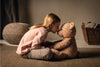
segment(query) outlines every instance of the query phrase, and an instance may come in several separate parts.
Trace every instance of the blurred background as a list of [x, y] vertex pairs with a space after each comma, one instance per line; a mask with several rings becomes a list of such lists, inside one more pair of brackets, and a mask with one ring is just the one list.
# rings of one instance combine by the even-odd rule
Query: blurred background
[[[94, 47], [98, 48], [99, 47], [100, 49], [100, 46], [98, 45], [88, 45], [85, 41], [83, 36], [82, 27], [81, 29], [82, 22], [86, 23], [89, 22], [100, 23], [100, 0], [1, 0], [1, 14], [0, 23], [1, 27], [0, 34], [0, 39], [4, 39], [2, 37], [2, 31], [5, 25], [9, 24], [7, 23], [19, 22], [26, 23], [31, 25], [43, 23], [44, 19], [45, 16], [49, 13], [54, 13], [60, 17], [61, 19], [61, 23], [60, 27], [63, 23], [67, 22], [71, 22], [73, 21], [75, 23], [76, 29], [77, 30], [75, 38], [76, 38], [77, 46], [80, 47], [90, 47], [90, 48]], [[50, 33], [49, 33], [47, 38], [46, 39], [46, 40], [51, 41], [55, 41], [61, 39], [63, 39], [56, 34]]]

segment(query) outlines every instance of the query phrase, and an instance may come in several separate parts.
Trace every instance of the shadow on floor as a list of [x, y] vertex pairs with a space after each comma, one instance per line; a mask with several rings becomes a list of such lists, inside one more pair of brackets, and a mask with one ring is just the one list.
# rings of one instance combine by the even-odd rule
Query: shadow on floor
[[98, 49], [98, 48], [94, 50], [95, 49], [88, 49], [90, 50], [84, 49], [82, 47], [83, 51], [79, 51], [79, 56], [75, 58], [68, 58], [60, 60], [58, 60], [54, 59], [49, 61], [61, 61], [65, 60], [78, 59], [87, 58], [91, 58], [100, 57], [100, 49]]
[[80, 53], [79, 59], [80, 58], [91, 58], [96, 57], [100, 57], [100, 52], [84, 52]]
[[[95, 57], [100, 57], [100, 48], [98, 48], [96, 49], [96, 48], [83, 48], [82, 49], [80, 48], [78, 51], [79, 51], [79, 56], [75, 58], [70, 58], [70, 59], [67, 58], [62, 60], [55, 60], [55, 59], [53, 59], [49, 61], [63, 61], [63, 60], [71, 60], [71, 59], [81, 59], [81, 58], [95, 58]], [[10, 50], [10, 54], [14, 55], [15, 53], [12, 52], [16, 51], [16, 49], [17, 47], [12, 47], [12, 46], [4, 45], [4, 44], [0, 44], [0, 48], [2, 48], [1, 52], [3, 53], [4, 51], [7, 51], [9, 53]], [[3, 51], [3, 52], [2, 51]], [[2, 54], [1, 55], [2, 55]]]

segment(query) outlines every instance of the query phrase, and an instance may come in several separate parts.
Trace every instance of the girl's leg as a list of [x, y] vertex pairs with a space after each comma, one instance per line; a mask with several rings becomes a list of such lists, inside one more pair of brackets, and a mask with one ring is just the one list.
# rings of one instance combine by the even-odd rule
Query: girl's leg
[[30, 51], [27, 55], [28, 58], [31, 59], [29, 58], [33, 59], [37, 59], [50, 60], [52, 58], [53, 54], [50, 48], [44, 48], [42, 49], [34, 49]]

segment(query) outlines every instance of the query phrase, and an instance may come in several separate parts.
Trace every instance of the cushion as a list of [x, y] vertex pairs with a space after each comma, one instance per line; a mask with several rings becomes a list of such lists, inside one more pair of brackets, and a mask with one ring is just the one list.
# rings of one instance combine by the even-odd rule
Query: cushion
[[4, 27], [3, 32], [3, 39], [10, 43], [11, 44], [18, 44], [20, 41], [23, 35], [27, 32], [30, 25], [25, 23], [17, 23], [16, 22], [8, 24]]

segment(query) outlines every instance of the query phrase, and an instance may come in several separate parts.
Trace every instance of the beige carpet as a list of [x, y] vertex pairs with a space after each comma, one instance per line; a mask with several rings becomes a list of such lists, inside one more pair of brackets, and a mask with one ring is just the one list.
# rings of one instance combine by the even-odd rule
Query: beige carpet
[[90, 48], [92, 49], [84, 48], [78, 49], [80, 53], [80, 57], [79, 58], [71, 59], [67, 59], [59, 61], [47, 61], [39, 60], [25, 59], [22, 58], [15, 53], [17, 47], [4, 45], [5, 44], [0, 44], [0, 64], [1, 66], [0, 67], [100, 67], [100, 49], [99, 48], [97, 49]]

